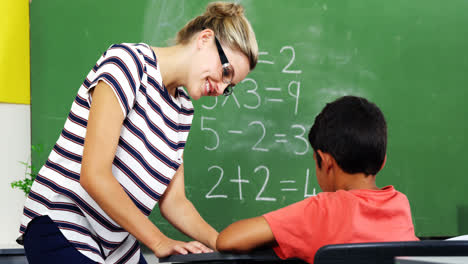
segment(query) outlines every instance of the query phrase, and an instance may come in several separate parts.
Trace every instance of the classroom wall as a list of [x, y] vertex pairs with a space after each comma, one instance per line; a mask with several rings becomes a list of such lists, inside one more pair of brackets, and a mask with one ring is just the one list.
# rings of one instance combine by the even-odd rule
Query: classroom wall
[[30, 81], [29, 38], [29, 2], [25, 0], [19, 1], [3, 1], [1, 5], [0, 14], [0, 84], [0, 102], [5, 103], [30, 104]]
[[24, 179], [27, 167], [19, 162], [30, 162], [31, 135], [30, 94], [30, 54], [29, 49], [30, 45], [29, 36], [29, 0], [3, 1], [0, 10], [0, 120], [1, 127], [0, 132], [0, 200], [1, 215], [0, 222], [0, 248], [10, 248], [19, 247], [15, 241], [18, 234], [19, 221], [25, 199], [24, 193], [20, 190], [11, 188], [11, 182]]
[[25, 199], [23, 192], [17, 189], [13, 190], [10, 185], [10, 183], [24, 177], [26, 167], [18, 162], [23, 161], [25, 162], [30, 160], [30, 105], [10, 104], [0, 103], [0, 124], [2, 124], [2, 129], [0, 129], [0, 144], [1, 148], [0, 153], [0, 207], [2, 211], [0, 219], [0, 248], [7, 248], [18, 247], [15, 241], [19, 226], [19, 221]]

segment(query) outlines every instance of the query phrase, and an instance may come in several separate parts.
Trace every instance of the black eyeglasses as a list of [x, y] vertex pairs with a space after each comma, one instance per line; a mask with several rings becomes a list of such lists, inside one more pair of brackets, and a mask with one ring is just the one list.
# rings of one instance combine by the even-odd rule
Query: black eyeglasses
[[216, 36], [215, 35], [215, 40], [218, 52], [222, 66], [222, 77], [223, 83], [229, 84], [225, 89], [223, 93], [224, 96], [228, 96], [232, 94], [234, 86], [232, 83], [233, 78], [234, 74], [234, 69], [230, 63], [229, 62], [220, 44]]

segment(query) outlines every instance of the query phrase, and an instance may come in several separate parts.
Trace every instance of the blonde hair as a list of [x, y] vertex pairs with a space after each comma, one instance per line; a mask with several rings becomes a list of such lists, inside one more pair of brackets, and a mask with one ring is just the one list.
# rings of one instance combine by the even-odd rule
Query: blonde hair
[[258, 47], [255, 35], [249, 22], [244, 15], [244, 8], [240, 5], [235, 3], [219, 2], [214, 2], [207, 5], [205, 13], [191, 20], [177, 33], [176, 40], [176, 44], [187, 44], [191, 39], [195, 33], [201, 31], [205, 28], [213, 30], [216, 36], [223, 45], [225, 45], [231, 49], [241, 51], [248, 58], [250, 66], [250, 70], [254, 69], [258, 60]]

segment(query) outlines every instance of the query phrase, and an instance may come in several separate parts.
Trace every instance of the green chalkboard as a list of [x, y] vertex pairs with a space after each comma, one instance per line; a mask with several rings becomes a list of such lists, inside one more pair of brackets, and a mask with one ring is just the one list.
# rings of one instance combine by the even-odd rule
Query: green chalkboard
[[[241, 1], [256, 33], [261, 54], [258, 66], [236, 89], [232, 97], [206, 98], [194, 102], [196, 114], [185, 152], [186, 191], [188, 196], [206, 220], [219, 230], [236, 220], [261, 214], [292, 203], [319, 192], [311, 150], [306, 140], [308, 130], [325, 103], [345, 94], [363, 96], [380, 106], [387, 118], [389, 133], [387, 166], [377, 177], [378, 186], [392, 184], [407, 195], [411, 204], [417, 236], [451, 236], [468, 233], [468, 204], [466, 166], [468, 159], [467, 123], [468, 43], [468, 2], [460, 0], [371, 1], [365, 0], [339, 1], [309, 0], [269, 1]], [[31, 6], [32, 142], [50, 149], [57, 139], [77, 90], [85, 76], [103, 51], [112, 43], [129, 42], [145, 42], [155, 46], [164, 46], [190, 18], [202, 12], [208, 1], [156, 0], [135, 1], [113, 0], [98, 1], [84, 0], [77, 1], [33, 0]], [[175, 238], [182, 237], [155, 211], [150, 217], [165, 233]], [[34, 157], [34, 163], [39, 166], [47, 157], [43, 155]]]

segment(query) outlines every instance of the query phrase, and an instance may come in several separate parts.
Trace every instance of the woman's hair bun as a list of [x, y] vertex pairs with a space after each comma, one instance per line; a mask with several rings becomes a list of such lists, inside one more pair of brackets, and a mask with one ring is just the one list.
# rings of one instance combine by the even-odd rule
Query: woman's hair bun
[[229, 17], [242, 16], [244, 12], [244, 8], [240, 5], [235, 3], [221, 2], [213, 2], [208, 5], [206, 9], [205, 15], [218, 18]]
[[221, 44], [233, 50], [240, 50], [249, 60], [250, 70], [253, 70], [258, 60], [258, 45], [252, 28], [248, 20], [244, 15], [244, 9], [242, 5], [236, 3], [222, 2], [212, 2], [207, 5], [206, 10], [203, 14], [194, 18], [187, 23], [177, 34], [175, 41], [176, 44], [186, 45], [188, 43], [192, 40], [194, 35], [206, 29], [211, 29]]

